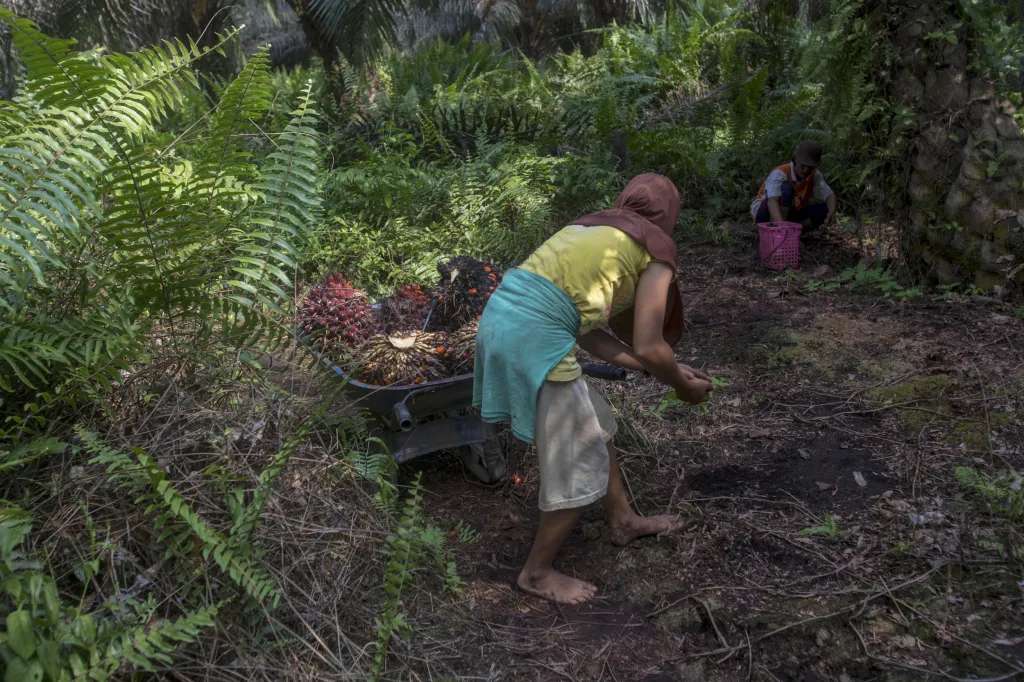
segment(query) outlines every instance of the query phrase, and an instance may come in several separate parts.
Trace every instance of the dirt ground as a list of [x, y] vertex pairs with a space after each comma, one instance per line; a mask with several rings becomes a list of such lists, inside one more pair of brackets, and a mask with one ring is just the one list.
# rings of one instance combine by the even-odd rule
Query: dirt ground
[[436, 522], [466, 521], [480, 540], [455, 546], [455, 558], [466, 588], [454, 599], [421, 593], [406, 605], [413, 634], [409, 647], [393, 646], [395, 679], [630, 681], [837, 680], [1024, 679], [1024, 551], [1012, 559], [1020, 528], [954, 477], [954, 466], [970, 466], [990, 475], [1007, 470], [1024, 471], [1024, 323], [1007, 308], [973, 299], [939, 300], [932, 294], [904, 301], [864, 292], [807, 293], [803, 282], [811, 271], [823, 278], [855, 264], [863, 257], [855, 245], [829, 235], [804, 243], [802, 273], [782, 275], [759, 268], [753, 236], [683, 249], [682, 266], [688, 329], [677, 355], [724, 381], [707, 409], [671, 405], [657, 414], [666, 389], [640, 377], [599, 385], [617, 409], [623, 466], [635, 506], [642, 514], [678, 513], [690, 522], [684, 531], [618, 548], [611, 545], [602, 509], [589, 508], [559, 555], [559, 568], [599, 586], [599, 599], [582, 607], [559, 607], [519, 593], [513, 584], [536, 527], [537, 460], [529, 449], [513, 446], [509, 481], [492, 487], [470, 481], [455, 456], [431, 456], [403, 466], [403, 476], [422, 471], [425, 513]]

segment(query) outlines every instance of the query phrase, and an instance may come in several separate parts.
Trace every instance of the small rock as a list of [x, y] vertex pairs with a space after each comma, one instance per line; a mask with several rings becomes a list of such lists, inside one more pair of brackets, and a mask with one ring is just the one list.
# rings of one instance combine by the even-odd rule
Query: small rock
[[823, 628], [818, 628], [815, 633], [815, 642], [818, 647], [823, 647], [831, 640], [831, 635], [827, 629]]

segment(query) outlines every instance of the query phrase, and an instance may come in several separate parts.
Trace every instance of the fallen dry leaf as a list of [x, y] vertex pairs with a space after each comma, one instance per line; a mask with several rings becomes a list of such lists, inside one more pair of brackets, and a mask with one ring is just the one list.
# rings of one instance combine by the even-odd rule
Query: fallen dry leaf
[[829, 265], [821, 265], [816, 268], [810, 272], [812, 277], [817, 278], [822, 277], [829, 272]]
[[820, 491], [825, 491], [836, 487], [832, 484], [818, 481], [815, 484]]
[[911, 649], [916, 648], [917, 640], [913, 635], [901, 635], [893, 638], [893, 643], [897, 646], [904, 649]]
[[764, 429], [757, 428], [751, 429], [748, 433], [749, 438], [762, 438], [770, 436], [770, 432]]
[[741, 399], [738, 397], [735, 398], [727, 401], [726, 400], [726, 404], [732, 407], [738, 407], [741, 403]]
[[863, 488], [867, 486], [866, 480], [862, 474], [858, 471], [853, 471], [853, 477], [858, 486]]
[[809, 459], [810, 455], [806, 450], [801, 448], [802, 449], [798, 449], [798, 453], [801, 458], [805, 460]]
[[1011, 639], [1007, 638], [999, 639], [994, 641], [994, 644], [1000, 646], [1016, 646], [1024, 642], [1024, 637], [1017, 637]]

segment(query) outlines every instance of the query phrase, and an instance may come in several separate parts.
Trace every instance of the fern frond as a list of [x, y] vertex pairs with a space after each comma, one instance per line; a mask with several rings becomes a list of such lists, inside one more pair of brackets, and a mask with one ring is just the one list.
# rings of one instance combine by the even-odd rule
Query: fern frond
[[387, 537], [388, 551], [388, 561], [386, 566], [384, 588], [386, 596], [382, 613], [375, 621], [377, 630], [376, 649], [370, 677], [371, 682], [376, 682], [383, 671], [391, 638], [394, 633], [404, 631], [408, 626], [403, 615], [398, 610], [402, 592], [408, 577], [416, 562], [419, 530], [422, 523], [420, 504], [422, 499], [421, 474], [417, 474], [405, 503], [404, 510], [393, 535]]
[[185, 528], [202, 543], [201, 553], [204, 560], [212, 558], [219, 568], [252, 598], [261, 601], [269, 601], [274, 607], [281, 594], [265, 571], [255, 566], [222, 535], [207, 524], [184, 499], [152, 457], [135, 447], [129, 454], [107, 446], [94, 434], [78, 426], [76, 431], [86, 450], [94, 455], [89, 464], [103, 466], [111, 481], [138, 494], [138, 502], [147, 504], [146, 513], [156, 513], [155, 528], [160, 531], [158, 542], [171, 541], [170, 554], [187, 542], [187, 536], [181, 533]]
[[236, 277], [225, 281], [232, 289], [227, 297], [245, 306], [255, 308], [258, 304], [282, 314], [281, 302], [292, 300], [290, 271], [295, 271], [300, 246], [306, 243], [317, 216], [320, 201], [318, 192], [319, 152], [318, 136], [313, 127], [317, 119], [312, 106], [312, 85], [310, 81], [286, 129], [277, 142], [278, 149], [270, 155], [256, 188], [266, 199], [254, 207], [250, 219], [253, 229], [236, 244], [230, 266]]
[[252, 55], [243, 69], [224, 91], [219, 100], [210, 124], [210, 137], [206, 144], [207, 153], [205, 162], [217, 170], [213, 183], [214, 190], [222, 186], [221, 176], [225, 174], [224, 167], [238, 160], [248, 162], [249, 155], [236, 151], [231, 137], [252, 132], [262, 133], [256, 123], [271, 107], [273, 85], [269, 68], [269, 46], [263, 46]]
[[161, 620], [151, 627], [148, 622], [125, 632], [107, 644], [102, 660], [91, 667], [88, 677], [92, 679], [101, 679], [114, 674], [127, 661], [138, 668], [151, 672], [156, 670], [156, 664], [170, 666], [174, 662], [170, 655], [183, 643], [193, 643], [201, 630], [214, 626], [214, 619], [219, 610], [219, 604], [201, 607], [195, 611], [173, 621]]
[[253, 494], [253, 500], [233, 526], [230, 533], [231, 542], [236, 545], [244, 545], [250, 540], [268, 499], [278, 478], [287, 465], [298, 446], [305, 441], [313, 426], [313, 419], [307, 419], [289, 438], [282, 449], [274, 456], [268, 466], [261, 472], [257, 487]]

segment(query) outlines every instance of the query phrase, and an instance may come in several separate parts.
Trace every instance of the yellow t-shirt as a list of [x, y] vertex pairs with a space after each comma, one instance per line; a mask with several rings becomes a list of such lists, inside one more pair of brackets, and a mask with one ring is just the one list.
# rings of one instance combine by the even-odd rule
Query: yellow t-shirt
[[[604, 327], [611, 317], [633, 306], [639, 277], [646, 270], [652, 258], [643, 245], [619, 229], [609, 226], [584, 227], [576, 225], [562, 229], [543, 244], [519, 267], [550, 280], [571, 298], [580, 313], [579, 336]], [[581, 369], [576, 358], [578, 344], [550, 373], [546, 379], [553, 381], [573, 381], [581, 375]]]

